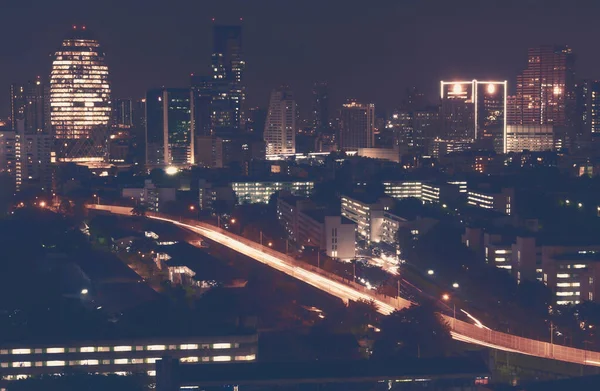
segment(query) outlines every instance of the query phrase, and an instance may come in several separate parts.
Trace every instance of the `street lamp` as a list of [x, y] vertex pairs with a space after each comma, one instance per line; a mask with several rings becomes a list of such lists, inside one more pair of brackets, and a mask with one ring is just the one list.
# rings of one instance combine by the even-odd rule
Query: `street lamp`
[[434, 270], [430, 269], [427, 271], [428, 276], [429, 275], [434, 275]]
[[194, 211], [195, 209], [194, 205], [190, 205], [189, 207], [190, 211]]
[[44, 208], [46, 205], [47, 204], [43, 201], [42, 200], [39, 204], [40, 207]]
[[231, 224], [235, 224], [236, 220], [235, 218], [232, 218], [230, 221]]
[[83, 295], [87, 295], [89, 292], [87, 288], [85, 288], [81, 290], [81, 294]]
[[270, 247], [272, 247], [273, 243], [271, 242], [269, 242], [268, 245]]
[[456, 282], [455, 281], [452, 285], [452, 287], [456, 289], [459, 288], [459, 284]]

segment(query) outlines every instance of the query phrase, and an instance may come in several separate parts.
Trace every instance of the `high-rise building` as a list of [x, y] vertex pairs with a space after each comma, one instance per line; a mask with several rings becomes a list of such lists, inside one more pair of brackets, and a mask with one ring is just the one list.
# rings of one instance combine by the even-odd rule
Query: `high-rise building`
[[213, 25], [213, 34], [212, 70], [213, 108], [213, 123], [216, 132], [235, 130], [240, 129], [242, 118], [242, 110], [245, 98], [245, 88], [243, 84], [243, 74], [245, 67], [242, 49], [242, 25]]
[[23, 132], [17, 132], [15, 143], [16, 188], [17, 191], [21, 191], [26, 188], [33, 188], [37, 190], [46, 191], [51, 190], [52, 181], [51, 153], [53, 145], [53, 140], [51, 135], [42, 133], [34, 134], [27, 134]]
[[0, 173], [9, 174], [14, 180], [16, 169], [16, 158], [15, 154], [16, 136], [16, 132], [14, 131], [4, 129], [0, 129]]
[[24, 84], [11, 84], [11, 127], [13, 131], [23, 130], [26, 134], [49, 133], [49, 103], [47, 86], [42, 81], [41, 77], [37, 76], [34, 80], [31, 80]]
[[216, 121], [217, 116], [213, 115], [213, 101], [214, 97], [213, 82], [212, 78], [205, 76], [200, 76], [192, 74], [191, 79], [191, 84], [193, 99], [192, 125], [196, 136], [212, 136], [215, 125], [213, 122], [213, 117]]
[[246, 132], [254, 134], [258, 137], [262, 138], [265, 126], [267, 115], [267, 111], [263, 108], [258, 107], [254, 107], [247, 110], [246, 128]]
[[313, 126], [316, 132], [319, 133], [329, 130], [329, 101], [328, 84], [325, 82], [318, 82], [314, 84], [313, 91]]
[[116, 128], [125, 129], [130, 129], [133, 125], [133, 103], [131, 99], [116, 99], [113, 104], [113, 113], [112, 126]]
[[576, 118], [574, 122], [576, 139], [580, 145], [593, 141], [596, 142], [600, 140], [600, 81], [594, 80], [582, 80], [576, 83], [575, 92]]
[[507, 118], [507, 81], [483, 81], [473, 80], [471, 81], [441, 82], [441, 95], [442, 107], [441, 115], [443, 123], [443, 140], [472, 140], [480, 147], [487, 149], [492, 149], [502, 154], [505, 150]]
[[515, 101], [515, 117], [510, 119], [513, 124], [532, 125], [551, 125], [555, 127], [555, 138], [563, 140], [563, 144], [569, 144], [573, 141], [575, 94], [575, 78], [574, 67], [575, 57], [571, 48], [563, 45], [545, 45], [540, 47], [530, 48], [528, 52], [528, 67], [517, 78]]
[[83, 25], [80, 29], [75, 26], [63, 41], [61, 47], [55, 52], [50, 79], [50, 95], [51, 119], [57, 151], [57, 156], [60, 161], [83, 162], [97, 162], [104, 161], [106, 157], [106, 142], [107, 128], [111, 114], [111, 107], [110, 98], [111, 90], [108, 79], [108, 68], [105, 62], [105, 55], [98, 42]]
[[269, 107], [263, 136], [266, 144], [266, 155], [291, 154], [295, 153], [296, 116], [296, 103], [292, 93], [288, 87], [283, 86], [277, 89], [273, 90], [271, 94]]
[[192, 106], [193, 96], [190, 89], [163, 88], [148, 91], [146, 97], [146, 165], [151, 166], [186, 166], [194, 164], [194, 137], [192, 123]]
[[362, 104], [351, 100], [343, 105], [340, 117], [340, 124], [338, 144], [341, 151], [356, 150], [359, 148], [374, 148], [375, 109], [374, 104]]

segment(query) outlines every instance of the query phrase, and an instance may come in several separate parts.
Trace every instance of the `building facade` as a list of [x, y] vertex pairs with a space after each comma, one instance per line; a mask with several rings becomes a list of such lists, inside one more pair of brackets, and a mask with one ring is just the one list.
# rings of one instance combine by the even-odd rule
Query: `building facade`
[[142, 338], [106, 340], [74, 341], [39, 344], [20, 343], [16, 344], [3, 344], [0, 348], [0, 372], [3, 380], [15, 380], [42, 375], [58, 375], [68, 372], [77, 371], [95, 373], [110, 373], [114, 374], [143, 373], [154, 376], [155, 362], [167, 354], [183, 363], [222, 363], [256, 361], [257, 357], [258, 338], [256, 334], [243, 335], [192, 337]]
[[243, 181], [231, 182], [231, 186], [237, 197], [238, 204], [253, 203], [268, 203], [271, 196], [275, 193], [281, 191], [286, 191], [296, 196], [303, 197], [309, 197], [312, 193], [314, 186], [314, 182], [310, 181]]
[[384, 211], [389, 210], [393, 205], [393, 199], [388, 197], [376, 199], [360, 199], [356, 196], [341, 196], [341, 215], [357, 224], [357, 235], [368, 243], [380, 241], [384, 215]]
[[288, 87], [281, 87], [272, 91], [263, 135], [266, 145], [266, 151], [267, 155], [292, 154], [296, 152], [296, 103], [293, 95], [291, 91]]
[[194, 164], [194, 137], [192, 125], [192, 92], [188, 89], [179, 89], [163, 88], [148, 91], [146, 95], [146, 165], [153, 167], [160, 167], [169, 166], [184, 167]]
[[473, 80], [471, 81], [461, 81], [449, 82], [441, 81], [440, 91], [441, 95], [441, 114], [443, 126], [443, 140], [472, 140], [480, 147], [502, 153], [506, 150], [507, 100], [507, 81], [483, 81]]
[[328, 131], [330, 127], [329, 124], [329, 97], [328, 84], [325, 82], [318, 82], [314, 84], [312, 93], [313, 95], [313, 109], [312, 113], [313, 121], [313, 127], [317, 133], [322, 133]]
[[488, 189], [469, 189], [467, 195], [467, 201], [468, 205], [479, 208], [493, 210], [510, 216], [513, 212], [512, 207], [514, 204], [514, 189], [504, 188], [499, 191]]
[[86, 30], [85, 26], [75, 27], [63, 41], [61, 47], [55, 52], [50, 79], [50, 92], [51, 122], [56, 145], [57, 157], [59, 161], [82, 162], [102, 162], [106, 160], [106, 141], [109, 121], [111, 116], [111, 92], [108, 68], [105, 62], [105, 54], [97, 40]]
[[52, 136], [49, 134], [29, 134], [21, 133], [16, 135], [15, 142], [16, 191], [20, 191], [26, 188], [33, 188], [43, 191], [50, 191], [52, 188], [52, 171], [51, 156], [53, 144]]
[[510, 153], [515, 152], [519, 153], [525, 150], [532, 151], [551, 151], [555, 149], [554, 132], [554, 127], [551, 125], [538, 125], [533, 124], [529, 125], [508, 125], [507, 130], [507, 144], [506, 153]]
[[349, 101], [341, 108], [340, 121], [340, 125], [338, 141], [338, 146], [341, 151], [354, 151], [360, 148], [371, 148], [375, 146], [374, 136], [375, 124], [375, 108], [374, 104], [362, 104], [355, 101]]
[[50, 133], [50, 125], [49, 110], [50, 106], [49, 97], [49, 93], [47, 84], [43, 83], [42, 78], [39, 76], [23, 84], [11, 84], [11, 126], [13, 131], [21, 131], [27, 134]]

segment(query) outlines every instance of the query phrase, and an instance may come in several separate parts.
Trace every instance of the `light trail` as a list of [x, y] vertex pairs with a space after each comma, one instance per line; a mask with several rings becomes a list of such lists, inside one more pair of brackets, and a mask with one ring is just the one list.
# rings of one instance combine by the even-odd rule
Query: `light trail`
[[[334, 276], [328, 277], [293, 264], [293, 260], [282, 254], [270, 253], [271, 249], [258, 250], [258, 244], [245, 244], [243, 238], [236, 238], [232, 234], [219, 232], [218, 228], [201, 223], [188, 224], [171, 218], [149, 215], [148, 218], [174, 224], [192, 231], [271, 267], [343, 300], [365, 300], [374, 302], [379, 312], [386, 315], [391, 313], [397, 309], [405, 308], [411, 305], [409, 301], [399, 298], [394, 305], [380, 299], [375, 292], [361, 292], [358, 287], [353, 287], [345, 283], [336, 281]], [[600, 352], [586, 350], [568, 347], [491, 330], [474, 317], [470, 316], [471, 320], [476, 321], [475, 325], [458, 320], [448, 316], [442, 315], [444, 320], [452, 324], [451, 336], [456, 340], [499, 350], [555, 360], [595, 366], [600, 366]], [[106, 205], [87, 205], [88, 208], [106, 211], [116, 214], [131, 216], [131, 208]], [[484, 329], [486, 334], [481, 334]]]

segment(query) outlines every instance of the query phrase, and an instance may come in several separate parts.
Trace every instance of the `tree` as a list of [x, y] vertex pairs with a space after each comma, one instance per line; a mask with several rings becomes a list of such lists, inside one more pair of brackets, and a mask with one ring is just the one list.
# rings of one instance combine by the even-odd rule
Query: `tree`
[[402, 226], [398, 228], [396, 235], [396, 246], [400, 249], [403, 259], [408, 259], [412, 251], [414, 242], [413, 241], [413, 236], [410, 229], [406, 226]]
[[60, 202], [58, 210], [60, 214], [68, 215], [72, 213], [73, 211], [72, 205], [71, 204], [69, 200], [65, 199], [64, 199]]
[[147, 205], [143, 203], [139, 203], [133, 207], [131, 211], [131, 214], [134, 216], [138, 216], [142, 217], [145, 216], [148, 209]]
[[374, 357], [385, 359], [404, 357], [438, 357], [447, 355], [451, 350], [452, 340], [448, 326], [437, 312], [433, 302], [425, 302], [420, 305], [416, 305], [397, 311], [381, 320], [381, 332], [374, 346]]

